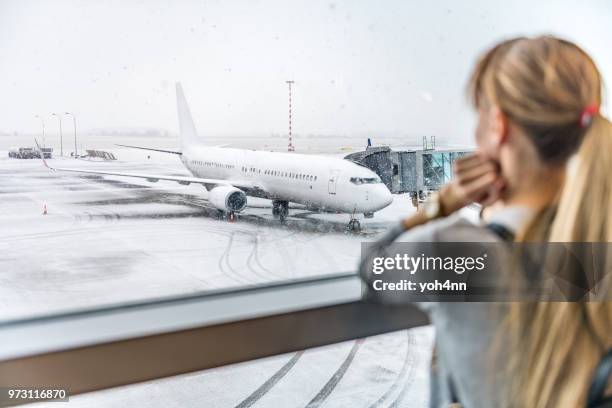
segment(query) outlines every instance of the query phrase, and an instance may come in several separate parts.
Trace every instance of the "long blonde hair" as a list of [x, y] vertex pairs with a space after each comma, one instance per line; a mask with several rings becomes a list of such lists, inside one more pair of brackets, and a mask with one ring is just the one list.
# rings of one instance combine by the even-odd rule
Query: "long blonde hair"
[[[498, 44], [483, 56], [476, 67], [469, 84], [469, 94], [476, 107], [485, 101], [498, 106], [507, 117], [521, 128], [533, 143], [542, 162], [554, 166], [566, 165], [569, 159], [574, 155], [557, 207], [547, 239], [556, 242], [612, 242], [612, 124], [594, 109], [601, 105], [602, 79], [596, 65], [586, 52], [573, 43], [550, 36], [533, 38], [517, 38]], [[594, 368], [606, 349], [612, 347], [612, 302], [517, 302], [510, 304], [500, 332], [508, 342], [510, 360], [507, 367], [509, 384], [503, 405], [512, 407], [559, 408], [585, 406], [589, 385]], [[612, 288], [609, 279], [604, 291], [609, 298]], [[539, 222], [550, 222], [550, 218], [540, 217]]]

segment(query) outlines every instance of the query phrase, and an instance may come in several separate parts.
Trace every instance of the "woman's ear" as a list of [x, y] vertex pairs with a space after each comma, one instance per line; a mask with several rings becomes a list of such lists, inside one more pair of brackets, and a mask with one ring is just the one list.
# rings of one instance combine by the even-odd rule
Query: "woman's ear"
[[505, 142], [506, 144], [508, 137], [509, 125], [507, 116], [500, 108], [496, 106], [492, 106], [489, 111], [489, 119], [491, 139], [493, 150], [498, 151]]

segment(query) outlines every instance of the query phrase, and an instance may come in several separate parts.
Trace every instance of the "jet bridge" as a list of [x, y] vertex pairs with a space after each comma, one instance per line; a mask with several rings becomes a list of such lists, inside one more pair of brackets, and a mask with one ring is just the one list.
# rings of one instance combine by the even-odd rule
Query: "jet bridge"
[[382, 180], [392, 193], [398, 194], [403, 193], [409, 193], [413, 196], [423, 197], [428, 191], [437, 191], [443, 185], [452, 179], [453, 174], [452, 167], [453, 163], [456, 159], [473, 151], [469, 149], [442, 149], [428, 148], [408, 150], [394, 150], [387, 146], [377, 146], [375, 147], [367, 147], [366, 150], [349, 154], [344, 158], [366, 167], [377, 173]]

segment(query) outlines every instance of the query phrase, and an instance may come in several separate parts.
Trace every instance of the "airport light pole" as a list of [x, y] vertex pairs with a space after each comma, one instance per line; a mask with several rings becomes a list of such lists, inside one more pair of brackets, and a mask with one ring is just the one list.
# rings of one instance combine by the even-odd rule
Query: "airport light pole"
[[61, 114], [53, 113], [52, 112], [52, 116], [56, 116], [58, 119], [59, 126], [60, 142], [60, 156], [63, 156], [63, 140], [62, 127]]
[[39, 115], [35, 115], [34, 117], [40, 119], [42, 124], [42, 139], [43, 147], [46, 147], [45, 138], [45, 122], [43, 117]]
[[74, 157], [76, 160], [77, 156], [77, 136], [76, 119], [74, 115], [70, 112], [65, 112], [65, 115], [67, 115], [71, 116], [73, 120], [74, 136]]
[[291, 152], [295, 151], [295, 148], [292, 143], [292, 111], [291, 98], [292, 84], [295, 82], [292, 80], [287, 80], [286, 83], [288, 84], [289, 98], [289, 136], [288, 151]]

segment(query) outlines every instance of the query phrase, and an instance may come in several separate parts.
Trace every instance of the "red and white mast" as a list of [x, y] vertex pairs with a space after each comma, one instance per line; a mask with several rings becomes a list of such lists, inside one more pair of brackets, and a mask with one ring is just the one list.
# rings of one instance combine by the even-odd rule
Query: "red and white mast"
[[291, 152], [295, 151], [295, 147], [293, 146], [292, 139], [292, 113], [291, 96], [292, 84], [295, 82], [292, 80], [287, 80], [286, 83], [288, 84], [289, 98], [289, 134], [288, 151]]

